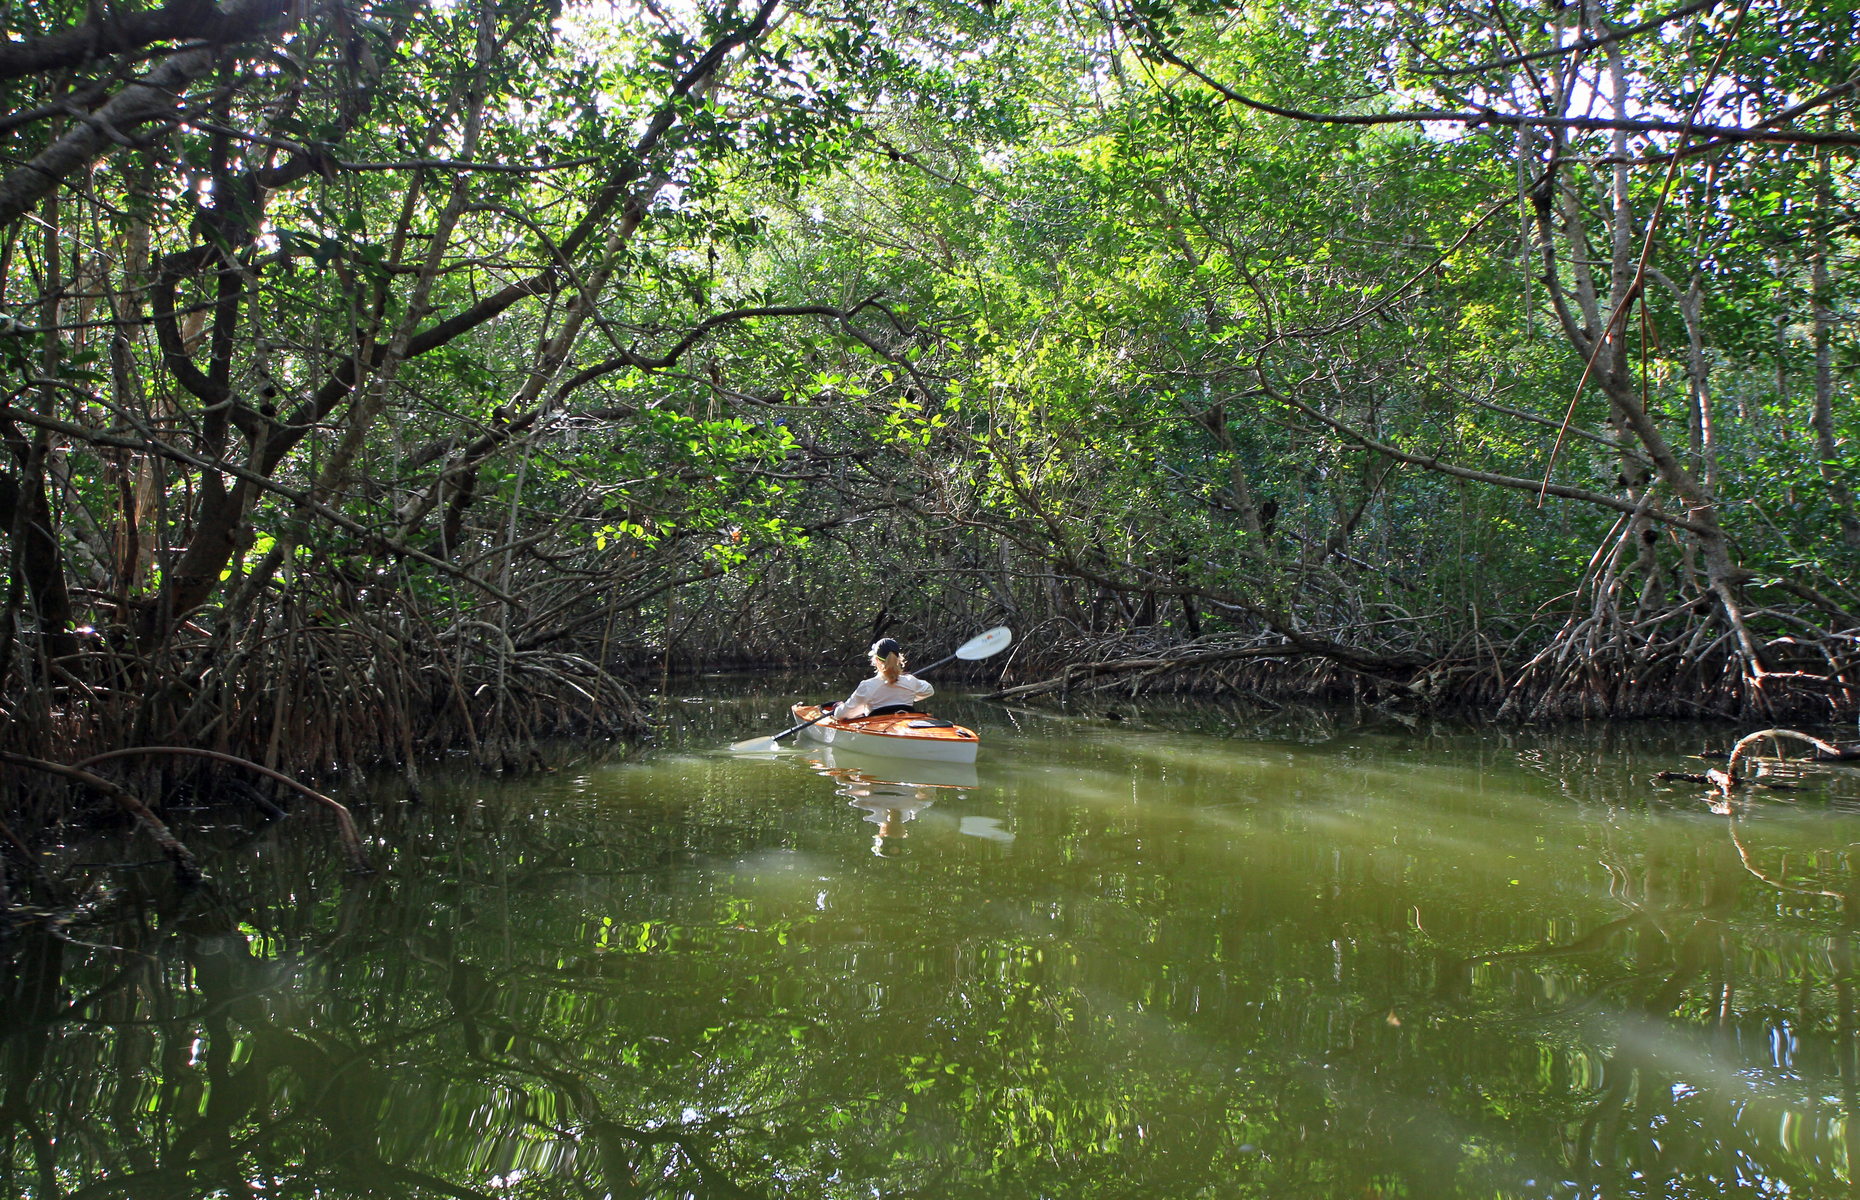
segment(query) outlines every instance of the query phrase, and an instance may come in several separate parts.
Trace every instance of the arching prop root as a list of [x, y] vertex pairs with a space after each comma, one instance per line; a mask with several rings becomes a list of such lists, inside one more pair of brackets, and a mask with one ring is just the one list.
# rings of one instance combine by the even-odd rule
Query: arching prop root
[[366, 856], [350, 811], [345, 805], [283, 774], [237, 756], [191, 747], [165, 746], [146, 746], [128, 748], [97, 754], [75, 765], [80, 770], [102, 761], [126, 757], [154, 754], [194, 756], [244, 767], [292, 788], [331, 810], [336, 819], [340, 838], [352, 871], [359, 875], [373, 875], [375, 871]]
[[[1781, 739], [1790, 739], [1811, 745], [1817, 753], [1803, 761], [1826, 762], [1860, 761], [1860, 747], [1842, 748], [1808, 734], [1782, 728], [1769, 728], [1748, 734], [1738, 740], [1731, 751], [1724, 769], [1709, 769], [1703, 775], [1666, 771], [1658, 773], [1654, 778], [1663, 781], [1682, 781], [1709, 784], [1717, 788], [1722, 795], [1729, 796], [1733, 788], [1754, 781], [1745, 777], [1741, 768], [1749, 748], [1767, 738], [1774, 744], [1779, 759], [1781, 755]], [[1766, 784], [1760, 785], [1773, 788], [1784, 785]]]
[[1760, 740], [1767, 738], [1775, 743], [1779, 757], [1781, 751], [1780, 740], [1785, 737], [1810, 744], [1823, 754], [1838, 762], [1843, 756], [1843, 752], [1838, 748], [1818, 738], [1796, 731], [1778, 728], [1770, 728], [1746, 735], [1735, 744], [1730, 754], [1725, 773], [1735, 783], [1739, 777], [1739, 764], [1747, 748]]
[[114, 782], [81, 769], [7, 751], [0, 751], [0, 762], [48, 774], [56, 775], [99, 791], [113, 800], [147, 830], [162, 852], [173, 864], [177, 879], [185, 886], [198, 886], [206, 878], [192, 853], [142, 801]]

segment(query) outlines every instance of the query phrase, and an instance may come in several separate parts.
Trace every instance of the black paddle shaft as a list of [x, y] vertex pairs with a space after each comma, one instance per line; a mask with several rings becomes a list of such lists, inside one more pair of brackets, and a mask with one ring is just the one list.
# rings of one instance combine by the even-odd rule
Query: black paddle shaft
[[[920, 675], [962, 657], [961, 651], [997, 632], [1008, 633], [1005, 628], [997, 628], [971, 639], [955, 652], [925, 667], [916, 669], [911, 673]], [[990, 657], [1006, 647], [1009, 641], [1003, 641], [1000, 645], [987, 649], [973, 657], [975, 661]], [[1008, 638], [1011, 642], [1011, 633]]]
[[[833, 707], [829, 705], [822, 705], [823, 710], [821, 714], [815, 718], [802, 722], [769, 737], [769, 740], [778, 740], [816, 724], [834, 715]], [[859, 720], [864, 718], [850, 718], [854, 720]]]
[[957, 659], [960, 655], [952, 654], [925, 667], [914, 670], [910, 673], [921, 676], [920, 675]]
[[818, 723], [832, 715], [832, 709], [823, 705], [823, 710], [819, 716], [810, 720], [802, 722], [771, 736], [769, 740], [778, 740]]

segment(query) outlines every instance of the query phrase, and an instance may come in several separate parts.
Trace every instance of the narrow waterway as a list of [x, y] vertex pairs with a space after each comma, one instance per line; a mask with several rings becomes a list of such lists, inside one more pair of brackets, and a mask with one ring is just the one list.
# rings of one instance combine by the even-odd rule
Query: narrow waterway
[[1860, 903], [1860, 770], [1783, 766], [1735, 817], [1713, 814], [1697, 786], [1650, 781], [1735, 730], [1653, 725], [1526, 730], [1398, 723], [1371, 713], [1142, 705], [1108, 716], [941, 700], [938, 710], [984, 735], [973, 769], [802, 754], [732, 758], [722, 744], [788, 723], [779, 684], [715, 680], [685, 696], [666, 747], [626, 761], [504, 782], [459, 773], [411, 809], [389, 795], [361, 810], [380, 875], [348, 877], [314, 813], [251, 830], [216, 812], [191, 834], [218, 883], [213, 895], [177, 896], [159, 868], [103, 871], [78, 920], [4, 942], [0, 1194], [34, 1196], [992, 1197], [1292, 1197], [1847, 1196], [1860, 1156], [1852, 950]]

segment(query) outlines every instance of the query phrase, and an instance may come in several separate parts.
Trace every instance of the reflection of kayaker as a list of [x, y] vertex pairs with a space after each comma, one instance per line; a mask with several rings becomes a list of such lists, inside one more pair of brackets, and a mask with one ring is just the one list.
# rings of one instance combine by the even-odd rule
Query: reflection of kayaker
[[[889, 858], [902, 852], [899, 842], [909, 835], [905, 825], [934, 804], [939, 790], [956, 796], [977, 784], [973, 767], [948, 765], [896, 764], [886, 768], [881, 760], [859, 766], [829, 748], [808, 757], [819, 774], [834, 780], [836, 793], [847, 798], [849, 804], [865, 811], [864, 821], [878, 825], [872, 848], [874, 854]], [[895, 777], [908, 773], [917, 781], [908, 782]]]
[[882, 857], [894, 855], [902, 850], [897, 844], [909, 835], [905, 825], [934, 804], [934, 789], [903, 784], [847, 782], [837, 790], [848, 796], [849, 804], [865, 811], [864, 821], [876, 824], [878, 828], [873, 840], [873, 853]]
[[973, 764], [910, 760], [861, 754], [838, 747], [812, 746], [804, 750], [804, 761], [821, 775], [845, 782], [888, 782], [955, 791], [973, 789], [979, 785], [979, 776]]

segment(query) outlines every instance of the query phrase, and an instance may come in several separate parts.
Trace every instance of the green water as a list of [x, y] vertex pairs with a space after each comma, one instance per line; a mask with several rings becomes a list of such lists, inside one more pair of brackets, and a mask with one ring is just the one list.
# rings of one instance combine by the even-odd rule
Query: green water
[[360, 810], [380, 876], [345, 876], [327, 825], [308, 813], [256, 830], [226, 812], [176, 813], [219, 883], [215, 896], [177, 896], [159, 868], [102, 872], [82, 914], [56, 933], [28, 928], [4, 944], [0, 1195], [66, 1196], [1251, 1197], [1847, 1196], [1859, 1147], [1851, 932], [1860, 920], [1860, 770], [1785, 767], [1737, 818], [1712, 814], [1697, 787], [1649, 782], [1728, 729], [1643, 726], [1526, 731], [1393, 723], [1365, 713], [1125, 706], [1122, 721], [943, 700], [939, 710], [983, 731], [982, 759], [970, 771], [718, 755], [714, 746], [782, 724], [787, 695], [677, 703], [669, 746], [640, 758], [503, 783], [459, 773], [410, 810], [390, 790]]

